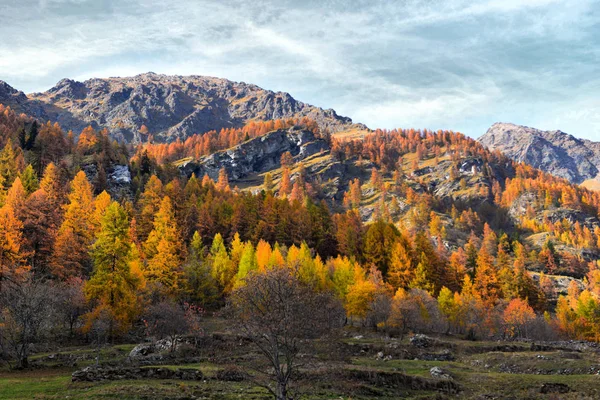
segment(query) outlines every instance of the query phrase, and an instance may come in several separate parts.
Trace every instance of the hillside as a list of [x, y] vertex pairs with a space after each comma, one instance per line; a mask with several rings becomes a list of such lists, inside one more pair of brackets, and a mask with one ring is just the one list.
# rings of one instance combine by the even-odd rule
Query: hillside
[[[267, 384], [281, 378], [269, 357], [287, 360], [294, 382], [322, 399], [364, 393], [356, 398], [394, 398], [443, 393], [476, 399], [508, 384], [517, 399], [532, 391], [592, 393], [598, 385], [586, 376], [597, 373], [597, 342], [600, 338], [600, 194], [485, 148], [482, 144], [457, 132], [408, 129], [376, 130], [356, 140], [347, 135], [332, 135], [307, 117], [250, 122], [242, 126], [197, 133], [165, 143], [150, 141], [129, 146], [111, 139], [108, 131], [85, 127], [77, 137], [57, 123], [43, 122], [0, 104], [0, 239], [1, 284], [0, 297], [0, 359], [7, 361], [7, 371], [0, 369], [0, 383], [10, 382], [0, 396], [29, 399], [32, 393], [66, 389], [77, 399], [113, 392], [171, 398], [170, 386], [157, 383], [178, 380], [177, 390], [208, 398], [252, 393], [262, 399]], [[12, 369], [36, 368], [42, 381], [27, 377], [14, 382]], [[13, 90], [7, 97], [18, 109], [23, 96]], [[59, 366], [56, 380], [47, 380], [48, 370]], [[505, 343], [501, 341], [535, 340], [534, 344]], [[555, 367], [566, 358], [571, 368]], [[278, 347], [285, 339], [298, 345]], [[127, 387], [110, 381], [126, 379]], [[139, 390], [128, 383], [139, 382]]]
[[517, 162], [523, 162], [556, 176], [561, 177], [578, 184], [596, 178], [600, 169], [600, 143], [577, 138], [567, 133], [558, 130], [554, 131], [544, 131], [528, 127], [505, 123], [496, 123], [482, 136], [477, 140], [491, 150], [498, 150]]
[[151, 136], [155, 141], [167, 142], [212, 130], [241, 127], [251, 120], [265, 120], [308, 117], [317, 122], [320, 128], [335, 132], [367, 130], [364, 125], [352, 123], [350, 118], [340, 116], [332, 109], [325, 110], [296, 100], [287, 93], [265, 90], [255, 85], [204, 76], [172, 76], [147, 73], [132, 77], [99, 79], [92, 79], [82, 82], [64, 79], [46, 92], [25, 95], [1, 81], [0, 88], [0, 102], [45, 121], [59, 122], [64, 129], [73, 131], [77, 136], [88, 124], [97, 129], [107, 128], [111, 135], [122, 141], [136, 143], [145, 142]]

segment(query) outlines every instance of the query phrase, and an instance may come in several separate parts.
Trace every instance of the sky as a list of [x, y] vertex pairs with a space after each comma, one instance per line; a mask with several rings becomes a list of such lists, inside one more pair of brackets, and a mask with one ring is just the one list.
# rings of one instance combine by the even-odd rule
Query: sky
[[304, 1], [218, 0], [0, 0], [0, 79], [27, 93], [45, 91], [65, 77], [80, 80], [96, 77], [127, 76], [150, 71], [178, 75], [206, 75], [253, 83], [270, 90], [287, 92], [300, 101], [331, 109], [373, 128], [407, 128], [450, 129], [478, 138], [495, 122], [511, 122], [543, 129], [559, 129], [579, 137], [600, 141], [600, 0], [434, 0], [420, 1], [336, 0]]

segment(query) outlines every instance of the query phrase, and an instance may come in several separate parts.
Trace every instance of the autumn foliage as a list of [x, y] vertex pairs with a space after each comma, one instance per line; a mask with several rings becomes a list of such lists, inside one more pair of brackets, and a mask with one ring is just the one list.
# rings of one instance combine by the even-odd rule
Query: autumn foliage
[[[200, 134], [170, 144], [148, 142], [130, 149], [110, 139], [108, 132], [85, 128], [76, 141], [57, 124], [41, 124], [0, 105], [0, 283], [26, 274], [59, 282], [81, 281], [86, 304], [85, 327], [91, 330], [96, 319], [109, 317], [114, 334], [130, 330], [147, 307], [167, 301], [216, 309], [257, 274], [288, 268], [301, 283], [317, 292], [334, 293], [352, 322], [400, 332], [434, 330], [484, 336], [529, 337], [535, 324], [543, 323], [570, 337], [594, 340], [600, 339], [600, 272], [581, 257], [560, 252], [558, 243], [581, 249], [599, 249], [600, 227], [547, 216], [560, 207], [596, 216], [600, 213], [600, 195], [510, 160], [453, 131], [378, 130], [359, 140], [331, 139], [331, 155], [341, 162], [370, 163], [366, 174], [348, 181], [345, 197], [331, 200], [319, 195], [319, 185], [288, 153], [281, 157], [281, 178], [276, 185], [271, 175], [265, 175], [263, 190], [255, 193], [233, 189], [226, 169], [222, 169], [216, 182], [208, 177], [183, 176], [169, 163], [187, 157], [198, 158], [275, 130], [297, 125], [317, 131], [315, 122], [308, 119], [252, 122], [245, 126]], [[424, 165], [447, 165], [447, 180], [459, 190], [475, 193], [477, 204], [438, 198], [421, 178]], [[115, 163], [127, 164], [133, 175], [130, 194], [122, 196], [108, 194], [107, 174]], [[549, 275], [564, 271], [584, 281], [573, 283], [568, 294], [555, 299], [548, 276], [529, 273], [534, 269]], [[506, 210], [525, 197], [531, 200], [526, 211], [516, 216], [517, 227], [506, 222]], [[374, 192], [380, 195], [371, 223], [363, 222], [362, 208]], [[547, 240], [541, 248], [522, 239], [521, 233], [547, 233]], [[466, 179], [477, 172], [482, 178], [477, 187], [468, 187]], [[478, 161], [466, 170], [461, 163], [466, 159]], [[460, 240], [448, 241], [459, 232]]]

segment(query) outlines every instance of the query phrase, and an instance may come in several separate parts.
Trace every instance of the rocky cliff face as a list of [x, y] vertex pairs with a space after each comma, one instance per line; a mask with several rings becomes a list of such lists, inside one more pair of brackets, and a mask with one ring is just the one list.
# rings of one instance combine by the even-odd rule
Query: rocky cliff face
[[230, 179], [234, 181], [244, 178], [250, 174], [264, 172], [279, 167], [282, 154], [289, 151], [294, 157], [296, 162], [301, 161], [308, 157], [321, 152], [329, 151], [329, 147], [325, 141], [316, 137], [312, 132], [293, 127], [288, 130], [278, 130], [248, 141], [227, 150], [214, 153], [197, 161], [192, 161], [180, 166], [187, 175], [194, 173], [201, 178], [206, 173], [215, 181], [218, 177], [219, 171], [222, 167], [227, 170]]
[[121, 78], [91, 79], [84, 82], [62, 79], [56, 86], [44, 93], [36, 93], [26, 96], [12, 88], [4, 82], [0, 82], [0, 101], [43, 120], [57, 121], [66, 129], [72, 129], [77, 135], [87, 124], [97, 128], [107, 128], [116, 139], [137, 143], [148, 139], [139, 130], [144, 124], [157, 141], [170, 141], [215, 129], [241, 126], [253, 119], [264, 120], [307, 116], [315, 120], [320, 127], [335, 132], [351, 129], [366, 129], [365, 125], [353, 124], [350, 118], [338, 116], [334, 110], [326, 110], [297, 101], [287, 93], [265, 90], [255, 85], [235, 82], [224, 79], [200, 76], [170, 76], [147, 73], [131, 77]]
[[588, 179], [597, 178], [600, 168], [600, 143], [579, 139], [561, 131], [544, 131], [518, 125], [503, 123], [496, 123], [482, 136], [478, 140], [491, 150], [499, 150], [516, 161], [523, 162], [559, 177], [565, 178], [574, 183], [580, 183]]

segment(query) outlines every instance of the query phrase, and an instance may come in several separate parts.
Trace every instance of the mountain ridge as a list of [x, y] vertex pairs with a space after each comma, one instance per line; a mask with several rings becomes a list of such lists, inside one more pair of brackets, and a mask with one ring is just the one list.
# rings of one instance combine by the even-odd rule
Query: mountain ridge
[[353, 123], [349, 117], [340, 116], [332, 109], [323, 109], [297, 100], [286, 92], [276, 92], [264, 89], [256, 85], [219, 78], [197, 75], [166, 75], [150, 72], [129, 77], [93, 78], [81, 82], [66, 78], [60, 80], [55, 86], [44, 92], [37, 92], [26, 95], [0, 80], [0, 102], [40, 119], [58, 122], [67, 130], [73, 130], [76, 135], [89, 125], [96, 129], [108, 129], [112, 136], [121, 141], [133, 143], [148, 141], [151, 134], [154, 141], [169, 142], [195, 134], [225, 128], [240, 127], [252, 120], [263, 120], [306, 117], [315, 120], [320, 128], [334, 133], [347, 130], [358, 131], [369, 130], [365, 125]]
[[585, 139], [578, 138], [568, 133], [558, 130], [545, 131], [534, 128], [516, 124], [499, 122], [492, 125], [484, 135], [476, 139], [491, 150], [498, 150], [517, 162], [524, 162], [539, 169], [578, 184], [588, 180], [597, 178], [600, 171], [600, 143], [595, 142]]

